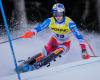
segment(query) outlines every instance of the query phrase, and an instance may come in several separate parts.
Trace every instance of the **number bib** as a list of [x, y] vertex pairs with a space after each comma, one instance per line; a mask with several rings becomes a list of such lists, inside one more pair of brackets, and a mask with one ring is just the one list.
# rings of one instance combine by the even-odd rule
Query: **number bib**
[[66, 17], [66, 20], [64, 25], [60, 24], [56, 24], [54, 18], [52, 16], [51, 20], [51, 24], [50, 22], [49, 28], [52, 29], [50, 30], [57, 34], [62, 34], [62, 35], [66, 34], [70, 32], [70, 30], [68, 26], [68, 24], [70, 20], [70, 18]]

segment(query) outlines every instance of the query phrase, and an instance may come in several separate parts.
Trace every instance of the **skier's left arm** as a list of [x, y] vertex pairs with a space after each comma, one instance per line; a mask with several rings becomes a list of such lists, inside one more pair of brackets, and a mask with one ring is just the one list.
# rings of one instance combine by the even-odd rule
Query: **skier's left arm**
[[69, 27], [71, 31], [74, 35], [79, 41], [82, 51], [82, 52], [86, 51], [86, 47], [84, 38], [83, 37], [80, 33], [75, 23], [73, 22], [75, 21], [70, 20], [69, 25]]

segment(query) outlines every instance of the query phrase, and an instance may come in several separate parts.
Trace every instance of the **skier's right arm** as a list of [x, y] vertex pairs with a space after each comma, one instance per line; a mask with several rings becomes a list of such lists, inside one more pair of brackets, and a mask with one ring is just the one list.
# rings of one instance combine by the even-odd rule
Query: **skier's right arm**
[[48, 19], [46, 19], [43, 23], [36, 25], [36, 27], [32, 30], [26, 32], [20, 37], [23, 38], [30, 38], [34, 36], [39, 32], [43, 30], [49, 26], [51, 20], [50, 19], [49, 17]]

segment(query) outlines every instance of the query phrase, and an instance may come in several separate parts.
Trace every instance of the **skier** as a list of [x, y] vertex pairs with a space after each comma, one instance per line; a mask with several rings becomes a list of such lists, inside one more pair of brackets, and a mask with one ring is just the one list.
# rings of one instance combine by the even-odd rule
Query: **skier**
[[46, 45], [44, 46], [43, 51], [38, 54], [37, 53], [36, 60], [37, 62], [44, 58], [46, 56], [50, 55], [52, 52], [60, 47], [61, 49], [61, 46], [64, 50], [63, 53], [67, 53], [69, 51], [71, 42], [70, 36], [71, 38], [70, 34], [74, 34], [75, 36], [79, 41], [80, 46], [82, 51], [82, 58], [85, 59], [89, 59], [90, 57], [90, 56], [87, 52], [85, 42], [82, 35], [80, 34], [79, 30], [78, 30], [76, 25], [73, 20], [72, 21], [69, 17], [65, 16], [65, 9], [64, 5], [60, 3], [57, 3], [53, 5], [52, 12], [53, 16], [50, 18], [46, 18], [48, 19], [44, 20], [44, 22], [38, 25], [32, 30], [26, 32], [20, 37], [23, 38], [30, 38], [34, 36], [39, 32], [43, 30], [48, 27], [53, 33], [50, 39]]

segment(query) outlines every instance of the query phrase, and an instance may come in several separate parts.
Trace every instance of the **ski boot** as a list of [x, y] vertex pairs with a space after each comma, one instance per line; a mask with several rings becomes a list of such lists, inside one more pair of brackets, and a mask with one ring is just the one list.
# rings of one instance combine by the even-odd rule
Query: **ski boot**
[[26, 62], [27, 63], [30, 65], [32, 65], [36, 62], [38, 62], [42, 59], [44, 58], [44, 54], [43, 53], [39, 53], [34, 56], [28, 59]]

